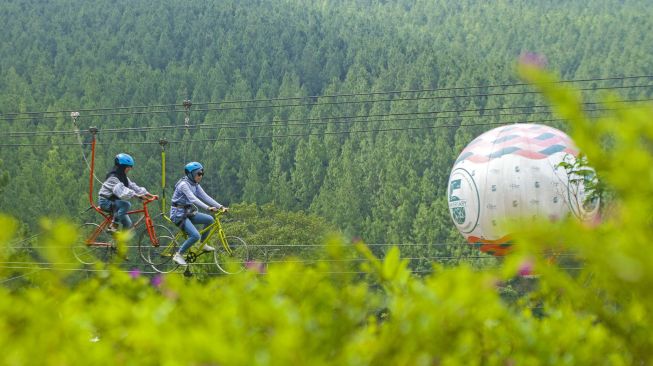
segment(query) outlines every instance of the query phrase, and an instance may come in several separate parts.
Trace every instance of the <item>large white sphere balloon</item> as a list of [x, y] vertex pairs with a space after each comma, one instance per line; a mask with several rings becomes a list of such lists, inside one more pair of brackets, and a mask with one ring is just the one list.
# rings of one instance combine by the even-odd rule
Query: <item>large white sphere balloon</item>
[[476, 245], [481, 251], [495, 255], [503, 255], [510, 249], [510, 233], [504, 231], [505, 222], [526, 221], [538, 218], [548, 218], [554, 221], [571, 214], [585, 220], [595, 217], [598, 210], [598, 203], [588, 206], [583, 204], [585, 192], [582, 182], [578, 183], [558, 164], [563, 161], [573, 162], [578, 155], [578, 151], [573, 142], [564, 132], [547, 126], [535, 124], [514, 124], [496, 128], [481, 135], [468, 144], [455, 162], [448, 182], [448, 199], [450, 213], [455, 225], [469, 243]]

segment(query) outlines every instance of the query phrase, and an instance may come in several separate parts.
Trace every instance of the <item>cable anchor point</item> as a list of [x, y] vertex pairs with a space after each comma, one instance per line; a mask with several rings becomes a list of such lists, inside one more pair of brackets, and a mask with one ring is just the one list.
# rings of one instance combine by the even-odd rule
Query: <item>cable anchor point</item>
[[192, 106], [192, 102], [189, 100], [184, 100], [183, 102], [183, 106], [185, 109], [185, 120], [184, 118], [185, 127], [188, 128], [190, 127], [190, 107]]

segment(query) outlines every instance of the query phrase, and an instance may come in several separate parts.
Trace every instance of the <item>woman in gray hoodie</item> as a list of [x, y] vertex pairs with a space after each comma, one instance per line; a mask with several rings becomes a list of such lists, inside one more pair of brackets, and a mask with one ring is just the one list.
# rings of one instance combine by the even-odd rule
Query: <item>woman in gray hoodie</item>
[[106, 231], [115, 232], [118, 228], [117, 223], [121, 223], [124, 229], [128, 229], [133, 225], [127, 213], [131, 207], [131, 203], [127, 200], [133, 197], [144, 199], [149, 199], [157, 197], [148, 192], [145, 188], [138, 186], [127, 177], [127, 173], [134, 167], [134, 159], [130, 155], [123, 153], [119, 153], [114, 160], [114, 167], [108, 172], [99, 192], [99, 205], [102, 210], [109, 212], [113, 212], [113, 221]]
[[[187, 265], [183, 255], [192, 245], [200, 239], [200, 235], [198, 230], [194, 224], [202, 224], [206, 227], [214, 222], [213, 216], [197, 212], [196, 206], [209, 211], [216, 212], [219, 210], [227, 211], [229, 209], [222, 205], [209, 196], [200, 185], [204, 172], [203, 166], [198, 162], [191, 162], [186, 165], [184, 170], [185, 176], [178, 181], [175, 185], [175, 189], [171, 201], [170, 219], [188, 234], [188, 238], [180, 247], [177, 253], [174, 254], [173, 259], [176, 263], [183, 265]], [[216, 249], [205, 244], [203, 248], [204, 251], [213, 251]], [[204, 241], [206, 233], [201, 238]]]

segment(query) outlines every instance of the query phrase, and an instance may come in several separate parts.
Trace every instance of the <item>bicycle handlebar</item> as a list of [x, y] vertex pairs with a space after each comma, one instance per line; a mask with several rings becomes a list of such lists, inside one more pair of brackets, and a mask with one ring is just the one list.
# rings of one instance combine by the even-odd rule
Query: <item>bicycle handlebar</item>
[[157, 196], [153, 196], [153, 198], [145, 199], [140, 199], [142, 200], [142, 204], [145, 205], [146, 205], [154, 201], [159, 199], [159, 197]]
[[216, 217], [221, 215], [229, 211], [227, 210], [219, 209], [216, 211], [208, 211], [211, 212], [212, 216]]

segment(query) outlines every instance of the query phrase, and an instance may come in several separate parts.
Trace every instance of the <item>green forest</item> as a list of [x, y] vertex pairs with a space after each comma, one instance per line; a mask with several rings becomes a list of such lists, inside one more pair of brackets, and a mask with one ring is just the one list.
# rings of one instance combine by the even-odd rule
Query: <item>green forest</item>
[[[0, 45], [0, 214], [0, 298], [0, 349], [19, 344], [6, 358], [7, 364], [165, 364], [326, 364], [650, 364], [650, 294], [652, 256], [637, 251], [650, 235], [650, 195], [636, 197], [627, 183], [651, 188], [650, 120], [653, 91], [653, 11], [648, 1], [422, 0], [301, 1], [297, 0], [154, 1], [6, 0], [0, 6], [4, 37]], [[447, 184], [453, 164], [463, 148], [484, 131], [510, 123], [541, 123], [570, 133], [606, 185], [605, 222], [595, 230], [574, 222], [539, 223], [515, 236], [522, 249], [502, 260], [471, 248], [453, 224], [448, 210]], [[136, 159], [130, 178], [168, 201], [187, 161], [199, 161], [205, 166], [204, 189], [245, 225], [225, 223], [226, 228], [262, 250], [267, 269], [234, 276], [156, 277], [130, 253], [128, 263], [90, 268], [60, 266], [74, 259], [51, 250], [70, 246], [78, 224], [101, 217], [89, 209], [89, 181], [94, 182], [93, 200], [116, 154], [123, 152]], [[576, 256], [559, 269], [540, 254], [555, 242], [569, 243]], [[545, 60], [545, 69], [518, 66], [523, 54], [535, 54]], [[35, 346], [54, 353], [38, 363], [29, 357]], [[59, 337], [33, 338], [46, 325]], [[190, 322], [197, 328], [186, 337], [177, 330]], [[518, 276], [531, 265], [538, 270], [535, 278]], [[614, 106], [620, 103], [641, 108], [628, 113]], [[209, 308], [215, 317], [194, 321]], [[40, 313], [58, 308], [53, 320]], [[215, 349], [201, 346], [216, 336]], [[113, 307], [104, 318], [100, 313], [106, 303]], [[169, 209], [152, 203], [154, 214]], [[96, 138], [94, 161], [91, 145]]]

